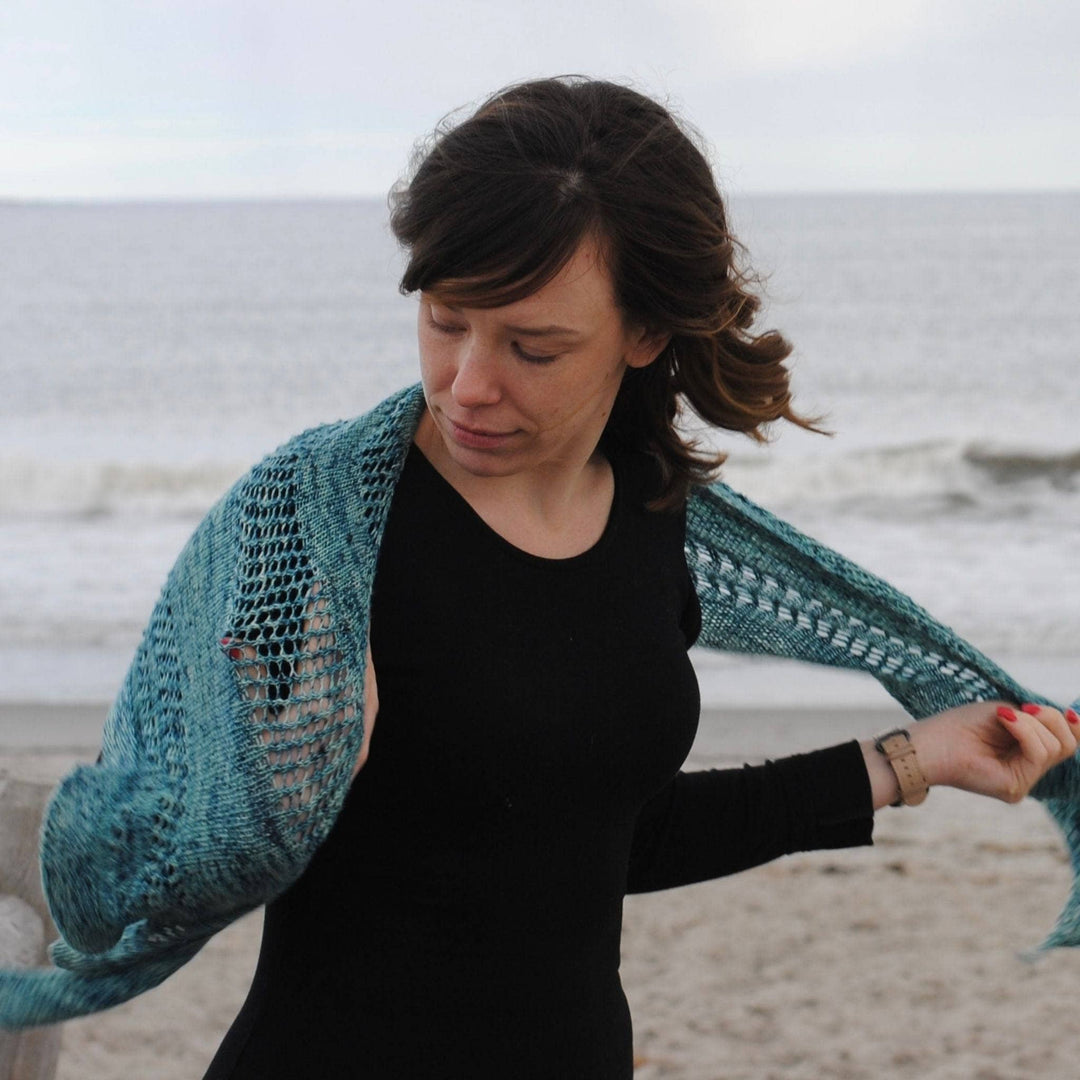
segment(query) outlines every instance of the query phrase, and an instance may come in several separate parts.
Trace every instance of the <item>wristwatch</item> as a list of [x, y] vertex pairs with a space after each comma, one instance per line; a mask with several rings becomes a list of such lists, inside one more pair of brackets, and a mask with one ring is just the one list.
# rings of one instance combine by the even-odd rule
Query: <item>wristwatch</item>
[[929, 785], [918, 763], [914, 745], [907, 729], [895, 728], [877, 737], [874, 744], [876, 749], [887, 758], [899, 782], [900, 796], [892, 805], [897, 806], [905, 805], [914, 806], [921, 804], [928, 795]]

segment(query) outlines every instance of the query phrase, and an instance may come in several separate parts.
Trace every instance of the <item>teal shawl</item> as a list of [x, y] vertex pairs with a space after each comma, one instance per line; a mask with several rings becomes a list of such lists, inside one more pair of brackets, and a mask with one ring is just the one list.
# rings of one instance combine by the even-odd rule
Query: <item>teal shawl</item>
[[[178, 556], [105, 726], [100, 763], [78, 767], [61, 781], [45, 814], [40, 851], [44, 888], [61, 938], [50, 947], [53, 968], [0, 974], [0, 1026], [16, 1027], [53, 1022], [116, 1005], [162, 982], [230, 921], [279, 894], [301, 874], [341, 808], [361, 741], [368, 608], [380, 541], [398, 475], [424, 404], [415, 386], [397, 394], [363, 417], [304, 432], [256, 466], [209, 513]], [[867, 671], [916, 719], [974, 700], [1042, 701], [896, 590], [719, 484], [693, 491], [687, 509], [686, 556], [704, 612], [700, 644], [722, 650], [777, 656]], [[1036, 792], [1062, 827], [1078, 870], [1080, 775], [1074, 758], [1044, 777]], [[1080, 892], [1075, 888], [1046, 946], [1080, 944]]]

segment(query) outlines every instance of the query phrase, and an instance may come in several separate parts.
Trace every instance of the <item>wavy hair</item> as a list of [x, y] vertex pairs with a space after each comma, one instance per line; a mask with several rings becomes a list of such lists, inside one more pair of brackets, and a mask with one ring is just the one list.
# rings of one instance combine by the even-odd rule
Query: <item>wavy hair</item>
[[737, 264], [743, 250], [728, 228], [725, 207], [706, 157], [665, 107], [628, 87], [575, 75], [516, 84], [493, 95], [461, 123], [444, 122], [418, 154], [410, 177], [390, 192], [391, 228], [409, 256], [400, 284], [402, 293], [451, 287], [456, 304], [490, 308], [518, 301], [552, 280], [588, 235], [597, 238], [613, 282], [616, 305], [627, 324], [671, 337], [653, 364], [626, 372], [603, 438], [652, 453], [660, 462], [661, 490], [652, 507], [673, 509], [682, 505], [691, 485], [711, 481], [727, 455], [706, 449], [679, 429], [684, 406], [710, 425], [767, 441], [766, 426], [781, 419], [820, 432], [818, 419], [802, 417], [792, 409], [787, 360], [792, 348], [777, 330], [754, 331], [753, 324], [761, 303], [754, 278]]

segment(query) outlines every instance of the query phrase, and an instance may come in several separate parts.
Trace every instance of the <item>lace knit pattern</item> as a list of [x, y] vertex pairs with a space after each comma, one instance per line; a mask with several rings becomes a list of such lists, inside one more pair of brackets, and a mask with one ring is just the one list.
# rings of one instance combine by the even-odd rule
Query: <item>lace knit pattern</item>
[[[396, 394], [365, 417], [305, 432], [257, 466], [207, 515], [172, 570], [105, 729], [101, 764], [76, 768], [58, 787], [45, 818], [41, 857], [47, 896], [62, 939], [51, 948], [52, 969], [0, 973], [0, 1026], [17, 1027], [54, 1021], [112, 1006], [156, 985], [189, 959], [215, 931], [295, 882], [340, 811], [361, 739], [368, 608], [380, 541], [395, 484], [424, 404], [419, 387]], [[687, 509], [686, 555], [702, 606], [701, 644], [723, 650], [788, 657], [870, 672], [916, 719], [963, 702], [983, 699], [1040, 700], [903, 595], [720, 484], [693, 493]], [[1054, 769], [1037, 790], [1066, 832], [1073, 853], [1080, 851], [1079, 782], [1076, 760]], [[1075, 891], [1047, 945], [1080, 944], [1080, 896]]]
[[298, 456], [293, 452], [260, 468], [245, 487], [240, 530], [240, 559], [233, 607], [226, 634], [220, 642], [234, 665], [239, 691], [247, 703], [245, 720], [265, 750], [265, 763], [278, 797], [279, 827], [297, 853], [313, 837], [323, 805], [350, 767], [349, 733], [360, 707], [360, 693], [342, 649], [338, 647], [331, 588], [313, 566], [296, 514]]

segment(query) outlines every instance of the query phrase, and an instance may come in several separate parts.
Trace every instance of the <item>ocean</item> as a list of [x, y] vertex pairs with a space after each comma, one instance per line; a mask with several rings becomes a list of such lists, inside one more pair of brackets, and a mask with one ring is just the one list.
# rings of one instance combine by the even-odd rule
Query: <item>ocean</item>
[[[0, 701], [105, 701], [112, 697], [168, 567], [204, 511], [252, 462], [302, 428], [365, 410], [391, 391], [416, 379], [415, 302], [395, 289], [401, 265], [381, 201], [0, 205], [0, 593]], [[768, 297], [762, 325], [778, 327], [793, 341], [796, 400], [805, 412], [825, 414], [831, 439], [786, 429], [764, 450], [728, 433], [708, 436], [730, 452], [724, 479], [792, 522], [890, 580], [992, 655], [1075, 673], [1072, 695], [1080, 691], [1080, 194], [744, 196], [732, 204], [733, 221]], [[700, 660], [707, 700], [723, 698], [729, 684], [724, 660]]]

